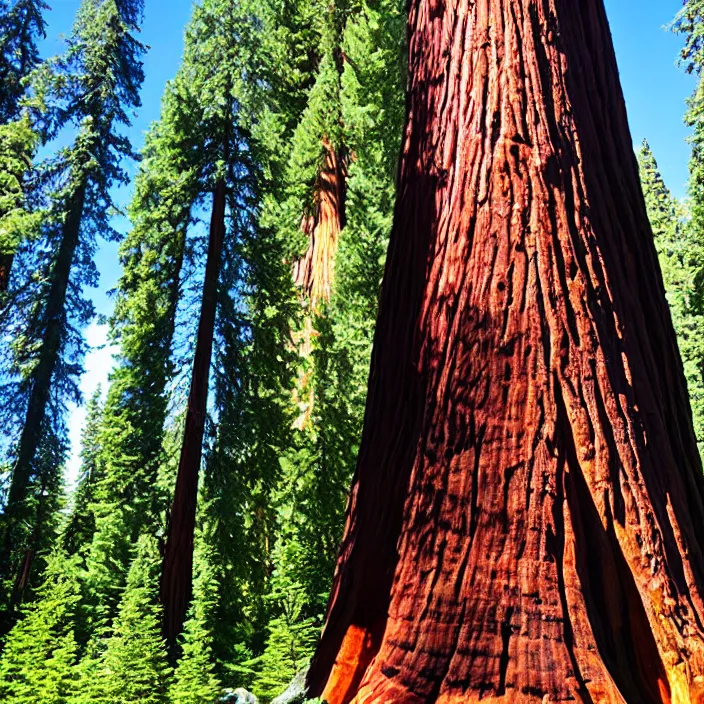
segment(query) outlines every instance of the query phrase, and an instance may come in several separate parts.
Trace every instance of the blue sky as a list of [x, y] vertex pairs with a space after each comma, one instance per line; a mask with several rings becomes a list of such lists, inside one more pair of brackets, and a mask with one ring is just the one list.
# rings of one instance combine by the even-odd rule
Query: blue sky
[[[664, 28], [681, 8], [681, 0], [605, 0], [614, 39], [634, 143], [638, 146], [644, 137], [649, 140], [667, 183], [677, 196], [685, 196], [689, 150], [686, 140], [688, 132], [682, 120], [686, 99], [694, 87], [694, 81], [675, 65], [682, 41]], [[165, 83], [176, 72], [183, 46], [183, 31], [192, 7], [192, 0], [146, 0], [145, 20], [141, 39], [150, 48], [145, 60], [146, 79], [142, 91], [143, 105], [130, 131], [135, 146], [141, 146], [144, 133], [150, 123], [158, 118], [161, 93]], [[106, 328], [94, 324], [86, 331], [87, 338], [93, 350], [88, 356], [82, 386], [85, 394], [91, 394], [99, 382], [105, 386], [111, 363], [111, 350], [106, 345]], [[79, 0], [48, 0], [52, 8], [47, 14], [47, 39], [42, 46], [45, 56], [62, 51], [61, 36], [69, 33]], [[93, 296], [99, 313], [109, 314], [111, 303], [105, 292], [114, 286], [119, 273], [116, 244], [102, 244], [97, 256], [102, 283]], [[77, 467], [77, 450], [84, 413], [82, 408], [72, 408], [69, 423], [73, 451], [68, 476], [74, 475]], [[123, 189], [117, 196], [118, 204], [126, 204], [130, 189]]]

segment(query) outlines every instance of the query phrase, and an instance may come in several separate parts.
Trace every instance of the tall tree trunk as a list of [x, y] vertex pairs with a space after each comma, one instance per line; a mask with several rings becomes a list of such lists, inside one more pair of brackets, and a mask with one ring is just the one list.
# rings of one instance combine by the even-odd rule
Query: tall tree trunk
[[[343, 160], [325, 136], [323, 140], [325, 155], [324, 165], [318, 176], [314, 200], [314, 210], [312, 214], [305, 214], [302, 221], [302, 229], [309, 239], [309, 245], [304, 256], [293, 264], [293, 282], [301, 289], [305, 303], [309, 308], [303, 324], [303, 328], [298, 337], [298, 352], [303, 359], [312, 353], [312, 341], [315, 334], [312, 314], [319, 310], [320, 305], [330, 300], [334, 281], [335, 260], [341, 231], [344, 226], [345, 188], [345, 172]], [[300, 430], [306, 427], [312, 414], [315, 400], [315, 388], [310, 382], [310, 372], [303, 370], [299, 376], [293, 398], [301, 412], [293, 425]]]
[[[63, 331], [65, 327], [65, 305], [71, 269], [80, 234], [80, 227], [85, 199], [85, 186], [80, 186], [73, 194], [63, 228], [59, 250], [51, 272], [51, 285], [48, 293], [43, 336], [37, 364], [32, 374], [30, 395], [17, 453], [17, 458], [14, 466], [5, 510], [4, 563], [2, 570], [13, 569], [11, 555], [16, 550], [31, 550], [30, 546], [17, 544], [18, 537], [16, 533], [19, 523], [26, 519], [24, 505], [32, 483], [32, 468], [43, 431], [50, 394], [53, 374], [60, 355]], [[22, 564], [31, 565], [32, 559], [25, 554]], [[33, 525], [33, 532], [40, 533], [41, 527]], [[27, 570], [26, 579], [30, 576]]]
[[169, 525], [161, 578], [161, 602], [164, 608], [163, 623], [163, 635], [172, 648], [182, 629], [191, 595], [194, 538], [199, 474], [207, 405], [209, 377], [216, 315], [218, 286], [225, 230], [226, 180], [222, 178], [216, 182], [211, 219], [207, 258], [198, 331], [186, 417], [184, 434], [173, 501], [169, 517]]
[[325, 158], [324, 165], [319, 174], [315, 197], [315, 208], [313, 213], [304, 217], [302, 227], [309, 238], [309, 246], [304, 257], [295, 263], [293, 272], [294, 282], [298, 285], [314, 307], [320, 302], [329, 300], [332, 292], [335, 256], [344, 219], [344, 198], [345, 178], [342, 160], [327, 138], [324, 138]]
[[704, 486], [682, 371], [640, 186], [603, 0], [415, 0], [411, 3], [409, 110], [396, 211], [375, 342], [365, 427], [325, 629], [308, 677], [310, 696], [322, 695], [329, 704], [368, 703], [550, 702], [687, 704], [704, 701]]

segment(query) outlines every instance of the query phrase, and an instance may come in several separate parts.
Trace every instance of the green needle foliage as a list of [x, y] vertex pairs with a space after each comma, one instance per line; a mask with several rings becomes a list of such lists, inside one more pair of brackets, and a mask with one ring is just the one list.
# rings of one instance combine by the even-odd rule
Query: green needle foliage
[[111, 704], [164, 704], [168, 701], [166, 694], [170, 675], [165, 646], [160, 634], [160, 610], [157, 604], [159, 557], [156, 541], [145, 536], [138, 541], [135, 558], [131, 565], [112, 635], [107, 641], [101, 671], [105, 701]]
[[212, 629], [219, 600], [220, 587], [213, 566], [215, 562], [207, 543], [200, 538], [194, 561], [195, 580], [193, 602], [185, 626], [182, 643], [182, 654], [175, 671], [173, 681], [169, 691], [170, 704], [213, 704], [223, 689], [215, 673], [216, 665], [213, 650], [214, 635]]
[[649, 216], [653, 229], [665, 287], [679, 346], [688, 387], [693, 416], [695, 433], [701, 453], [704, 457], [704, 340], [702, 336], [704, 329], [704, 313], [702, 309], [699, 288], [704, 272], [704, 250], [698, 240], [695, 221], [685, 220], [683, 209], [667, 188], [658, 169], [656, 161], [648, 143], [644, 142], [638, 154], [642, 184]]
[[197, 186], [197, 170], [190, 157], [192, 145], [188, 140], [191, 128], [183, 80], [179, 77], [167, 86], [160, 120], [153, 125], [146, 139], [129, 214], [133, 226], [119, 248], [123, 271], [117, 287], [115, 311], [110, 321], [111, 339], [119, 346], [116, 367], [112, 373], [98, 439], [98, 473], [91, 508], [95, 529], [86, 548], [88, 572], [87, 589], [97, 614], [112, 618], [128, 571], [132, 545], [147, 527], [155, 534], [166, 502], [165, 496], [154, 491], [163, 459], [163, 431], [167, 415], [168, 398], [167, 386], [174, 372], [171, 359], [177, 306], [181, 292], [181, 275], [185, 254], [186, 236]]
[[77, 562], [60, 553], [53, 554], [48, 563], [44, 581], [38, 592], [36, 603], [23, 609], [21, 618], [8, 635], [0, 658], [0, 699], [8, 704], [64, 704], [75, 687], [73, 667], [76, 663], [78, 648], [74, 635], [73, 624], [79, 598]]
[[[17, 282], [23, 292], [14, 295], [12, 315], [5, 332], [13, 338], [9, 369], [4, 371], [10, 379], [7, 392], [14, 395], [14, 420], [20, 419], [20, 431], [12, 456], [12, 472], [3, 522], [2, 571], [6, 579], [18, 570], [26, 550], [41, 550], [32, 536], [47, 533], [40, 527], [45, 518], [32, 508], [42, 487], [39, 451], [51, 437], [61, 444], [66, 403], [81, 400], [75, 381], [81, 372], [85, 344], [80, 330], [93, 317], [93, 305], [83, 297], [83, 289], [96, 285], [97, 273], [93, 260], [98, 235], [112, 240], [118, 237], [108, 218], [113, 209], [110, 188], [128, 180], [122, 161], [135, 155], [121, 129], [130, 123], [130, 112], [140, 104], [138, 92], [143, 76], [140, 58], [144, 48], [135, 38], [143, 9], [139, 0], [124, 2], [113, 0], [83, 0], [64, 53], [40, 65], [32, 74], [29, 107], [33, 128], [47, 142], [67, 130], [73, 132], [70, 141], [36, 167], [36, 191], [32, 196], [42, 220], [38, 244], [17, 253], [25, 273], [24, 282]], [[13, 604], [25, 597], [26, 585], [8, 597]], [[62, 465], [55, 461], [54, 472]]]
[[21, 99], [25, 90], [25, 80], [39, 62], [38, 40], [45, 36], [46, 23], [43, 17], [44, 12], [49, 6], [41, 0], [1, 0], [0, 5], [0, 84], [2, 88], [0, 95], [0, 125], [4, 125], [20, 115]]

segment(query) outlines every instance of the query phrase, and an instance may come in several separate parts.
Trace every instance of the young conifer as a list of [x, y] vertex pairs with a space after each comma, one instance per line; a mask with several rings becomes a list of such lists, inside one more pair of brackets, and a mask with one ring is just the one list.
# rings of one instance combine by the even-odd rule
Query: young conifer
[[49, 559], [42, 586], [38, 589], [36, 601], [23, 609], [20, 619], [7, 636], [0, 658], [0, 699], [7, 704], [64, 704], [75, 686], [73, 668], [77, 660], [78, 648], [74, 635], [74, 621], [79, 600], [78, 569], [77, 561], [58, 551]]

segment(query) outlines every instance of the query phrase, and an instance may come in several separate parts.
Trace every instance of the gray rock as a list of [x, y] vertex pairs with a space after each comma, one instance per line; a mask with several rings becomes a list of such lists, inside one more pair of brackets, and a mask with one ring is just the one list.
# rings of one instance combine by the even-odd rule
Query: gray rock
[[308, 668], [306, 667], [297, 674], [284, 692], [273, 700], [270, 704], [303, 704], [306, 699], [306, 679]]
[[243, 688], [239, 688], [234, 690], [226, 689], [217, 704], [258, 704], [258, 700], [255, 695], [254, 695]]

